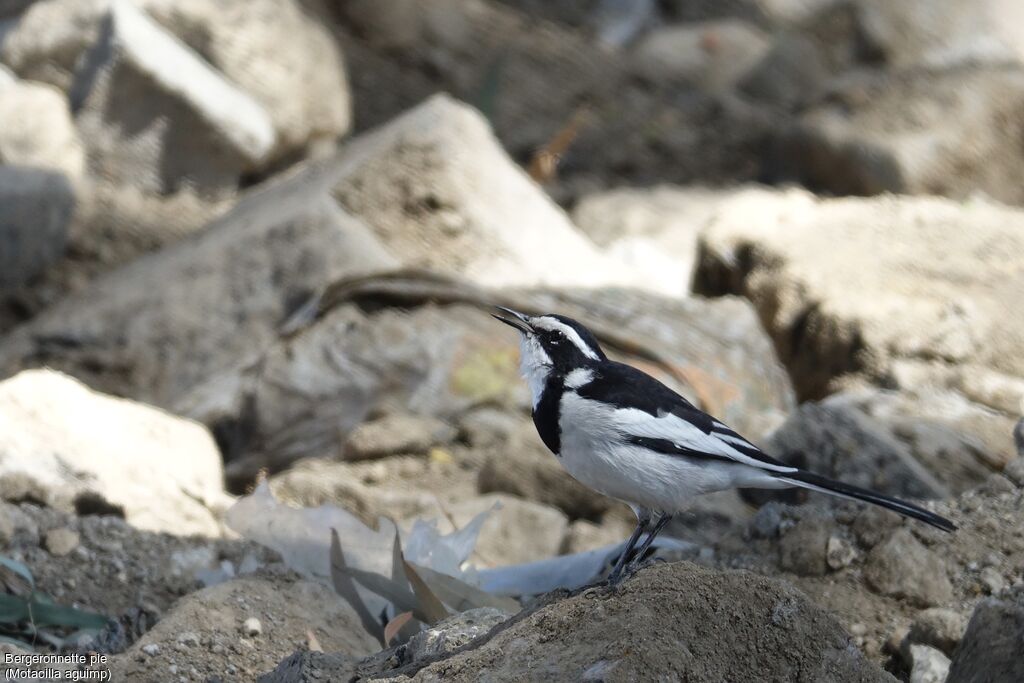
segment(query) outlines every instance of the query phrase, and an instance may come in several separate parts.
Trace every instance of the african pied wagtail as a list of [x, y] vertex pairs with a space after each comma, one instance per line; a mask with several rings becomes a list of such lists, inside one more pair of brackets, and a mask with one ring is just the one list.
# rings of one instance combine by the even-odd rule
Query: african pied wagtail
[[608, 578], [613, 584], [621, 580], [626, 560], [646, 529], [648, 534], [636, 554], [637, 562], [675, 513], [683, 511], [693, 496], [737, 487], [770, 488], [800, 487], [881, 506], [949, 532], [956, 528], [952, 522], [918, 506], [791, 467], [771, 457], [729, 427], [699, 409], [659, 381], [637, 369], [608, 359], [592, 333], [579, 323], [561, 315], [530, 316], [499, 306], [505, 316], [493, 316], [521, 332], [521, 370], [532, 395], [533, 419], [542, 440], [574, 478], [598, 492], [630, 504], [639, 521]]

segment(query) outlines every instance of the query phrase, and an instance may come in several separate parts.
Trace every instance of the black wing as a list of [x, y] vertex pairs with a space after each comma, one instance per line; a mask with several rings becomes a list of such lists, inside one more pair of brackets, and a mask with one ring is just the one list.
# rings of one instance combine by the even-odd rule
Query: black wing
[[[706, 435], [716, 438], [726, 446], [750, 458], [775, 467], [790, 467], [767, 455], [763, 451], [723, 423], [699, 409], [676, 392], [650, 375], [623, 363], [608, 361], [599, 366], [592, 381], [576, 390], [582, 398], [599, 401], [621, 409], [638, 409], [656, 418], [670, 414], [688, 422]], [[677, 441], [646, 436], [631, 436], [633, 442], [656, 451], [674, 455], [696, 456], [736, 462], [733, 458], [720, 454], [692, 448]]]

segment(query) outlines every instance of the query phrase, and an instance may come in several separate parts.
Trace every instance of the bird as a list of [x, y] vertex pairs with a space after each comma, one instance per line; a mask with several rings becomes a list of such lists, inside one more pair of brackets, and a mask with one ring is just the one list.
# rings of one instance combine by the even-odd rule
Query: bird
[[[606, 580], [614, 586], [633, 571], [662, 529], [698, 495], [739, 487], [775, 489], [798, 487], [879, 506], [951, 533], [957, 528], [951, 521], [917, 505], [794, 467], [775, 459], [721, 421], [703, 411], [657, 379], [632, 366], [608, 359], [594, 334], [577, 321], [560, 314], [528, 315], [500, 305], [493, 317], [520, 332], [520, 371], [530, 391], [533, 421], [541, 440], [573, 478], [591, 489], [630, 505], [638, 522]], [[627, 556], [637, 557], [627, 566]]]

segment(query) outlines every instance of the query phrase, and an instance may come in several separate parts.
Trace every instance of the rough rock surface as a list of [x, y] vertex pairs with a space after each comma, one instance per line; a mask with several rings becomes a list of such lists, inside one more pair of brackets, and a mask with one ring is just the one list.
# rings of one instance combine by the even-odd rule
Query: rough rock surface
[[[213, 2], [202, 0], [131, 0], [133, 5], [146, 12], [226, 78], [258, 101], [269, 114], [273, 129], [271, 156], [300, 152], [317, 139], [330, 138], [346, 133], [352, 119], [344, 62], [339, 48], [316, 14], [297, 0], [276, 0]], [[103, 14], [109, 4], [103, 0], [39, 0], [26, 12], [2, 45], [2, 57], [20, 76], [49, 83], [70, 92], [83, 56], [101, 35]]]
[[485, 119], [478, 112], [441, 94], [385, 125], [354, 140], [343, 149], [340, 161], [344, 169], [335, 186], [334, 195], [341, 205], [366, 222], [381, 240], [403, 263], [448, 274], [459, 274], [483, 285], [630, 285], [659, 292], [660, 282], [603, 254], [574, 228], [564, 213], [512, 162], [493, 135]]
[[[340, 597], [321, 583], [270, 574], [236, 579], [201, 590], [184, 598], [126, 652], [118, 657], [111, 669], [114, 680], [155, 680], [174, 674], [205, 680], [212, 678], [253, 680], [258, 673], [273, 668], [283, 657], [296, 649], [308, 647], [312, 636], [326, 648], [356, 655], [370, 654], [380, 645], [364, 631], [356, 615]], [[255, 636], [245, 632], [245, 621], [257, 618], [263, 626]]]
[[866, 50], [879, 55], [890, 65], [900, 67], [920, 65], [933, 66], [951, 66], [968, 62], [1008, 63], [1024, 61], [1023, 39], [1024, 13], [1017, 3], [998, 0], [904, 0], [897, 2], [882, 0], [857, 0], [857, 23]]
[[119, 184], [130, 184], [156, 195], [174, 194], [187, 184], [212, 197], [230, 195], [236, 191], [241, 175], [262, 165], [275, 145], [275, 132], [267, 111], [254, 99], [225, 78], [128, 0], [116, 0], [103, 20], [99, 40], [84, 58], [86, 65], [77, 72], [71, 93], [77, 107], [76, 121], [87, 147], [91, 173]]
[[[615, 595], [605, 595], [600, 589], [559, 600], [556, 593], [455, 653], [434, 661], [428, 659], [394, 669], [400, 658], [373, 657], [356, 667], [359, 675], [365, 680], [470, 681], [521, 681], [525, 671], [533, 677], [555, 680], [589, 680], [622, 681], [669, 677], [684, 680], [787, 680], [892, 681], [890, 676], [862, 656], [838, 622], [784, 582], [741, 572], [716, 572], [683, 562], [646, 569], [624, 584]], [[314, 667], [308, 670], [328, 679], [348, 671]], [[299, 678], [267, 678], [276, 681], [310, 680]], [[777, 657], [765, 657], [762, 652], [785, 653]]]
[[336, 207], [319, 187], [315, 168], [306, 176], [288, 178], [254, 191], [200, 235], [143, 258], [100, 279], [6, 337], [0, 345], [0, 371], [7, 375], [20, 367], [48, 364], [80, 378], [96, 389], [104, 389], [163, 406], [171, 406], [199, 382], [216, 378], [219, 373], [255, 360], [278, 336], [278, 328], [296, 307], [327, 283], [344, 275], [362, 274], [393, 263], [362, 225]]
[[1004, 595], [984, 600], [975, 609], [961, 643], [953, 655], [948, 679], [949, 683], [980, 683], [984, 681], [1002, 681], [1021, 680], [1024, 675], [1024, 663], [1020, 656], [1020, 646], [1024, 636], [1024, 591], [1018, 586]]
[[47, 370], [27, 371], [0, 384], [0, 487], [6, 500], [34, 500], [69, 511], [122, 515], [131, 525], [145, 530], [184, 534], [220, 535], [217, 510], [228, 502], [222, 487], [223, 474], [221, 458], [213, 439], [202, 426], [132, 402], [95, 393], [69, 377]]
[[942, 557], [924, 546], [908, 530], [900, 530], [874, 548], [865, 560], [865, 578], [869, 586], [880, 593], [905, 599], [920, 606], [931, 606], [948, 603], [953, 598], [953, 589], [948, 577], [948, 570]]
[[425, 454], [433, 446], [450, 442], [454, 436], [454, 429], [443, 421], [432, 418], [401, 414], [383, 416], [378, 419], [365, 422], [352, 431], [344, 446], [344, 456], [346, 460], [363, 460], [398, 454]]
[[1024, 171], [1024, 164], [1014, 150], [1024, 143], [1024, 127], [1009, 122], [1008, 112], [1016, 111], [1024, 100], [1024, 71], [1017, 66], [970, 67], [932, 72], [915, 71], [852, 76], [833, 87], [826, 98], [778, 135], [778, 163], [782, 173], [796, 178], [811, 187], [837, 194], [871, 195], [880, 193], [935, 194], [963, 198], [982, 192], [999, 200], [1016, 204], [1024, 203], [1024, 192], [1009, 179]]
[[0, 164], [6, 164], [30, 166], [63, 172], [71, 182], [79, 180], [84, 172], [84, 153], [81, 140], [73, 124], [67, 102], [60, 91], [46, 84], [21, 81], [15, 81], [3, 89], [3, 95], [0, 99]]
[[847, 483], [906, 498], [945, 498], [949, 492], [929, 471], [918, 463], [908, 449], [871, 420], [854, 410], [824, 403], [805, 403], [798, 408], [764, 445], [767, 451], [783, 461]]
[[572, 217], [575, 224], [597, 244], [627, 262], [639, 266], [656, 265], [658, 273], [670, 279], [667, 283], [678, 295], [689, 291], [696, 262], [699, 231], [711, 213], [709, 203], [698, 201], [699, 190], [661, 186], [650, 189], [619, 189], [585, 196], [574, 206]]
[[64, 249], [75, 201], [74, 190], [63, 173], [31, 167], [6, 165], [0, 166], [0, 203], [3, 207], [0, 217], [0, 239], [4, 243], [0, 254], [0, 289], [15, 287], [27, 282], [58, 260]]
[[[128, 646], [157, 619], [178, 599], [203, 587], [202, 578], [219, 575], [227, 566], [232, 576], [280, 561], [275, 554], [249, 541], [183, 536], [139, 530], [117, 516], [105, 515], [74, 515], [28, 503], [12, 504], [0, 502], [0, 547], [3, 555], [24, 563], [32, 572], [38, 590], [62, 604], [74, 604], [119, 620], [121, 628], [100, 634], [93, 646], [97, 651], [117, 652]], [[77, 536], [78, 542], [68, 554], [55, 554], [47, 545], [54, 535]]]
[[[1024, 378], [1024, 324], [1005, 315], [1024, 288], [1024, 269], [1016, 255], [1024, 251], [1024, 213], [980, 200], [967, 207], [947, 200], [898, 198], [820, 200], [802, 191], [742, 190], [722, 193], [720, 208], [702, 233], [702, 256], [696, 290], [703, 293], [742, 292], [752, 299], [794, 379], [799, 395], [815, 399], [834, 389], [838, 377], [854, 374], [895, 383], [900, 389], [954, 389], [985, 408], [1001, 410], [983, 391], [972, 395], [961, 389], [963, 376], [980, 370], [1011, 384]], [[993, 455], [1009, 460], [1011, 421], [1007, 415], [1003, 441]], [[987, 266], [978, 268], [977, 259], [983, 258]]]

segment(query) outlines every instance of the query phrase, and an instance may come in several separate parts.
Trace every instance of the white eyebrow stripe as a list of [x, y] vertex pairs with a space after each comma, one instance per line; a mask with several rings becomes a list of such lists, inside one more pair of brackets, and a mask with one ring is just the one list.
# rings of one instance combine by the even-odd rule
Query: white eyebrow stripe
[[564, 386], [572, 389], [576, 389], [590, 383], [594, 377], [593, 371], [585, 368], [577, 368], [566, 375], [564, 381]]
[[546, 316], [542, 316], [531, 320], [531, 324], [536, 328], [560, 332], [564, 336], [580, 350], [583, 355], [592, 360], [598, 360], [598, 354], [586, 344], [575, 329], [553, 318]]

